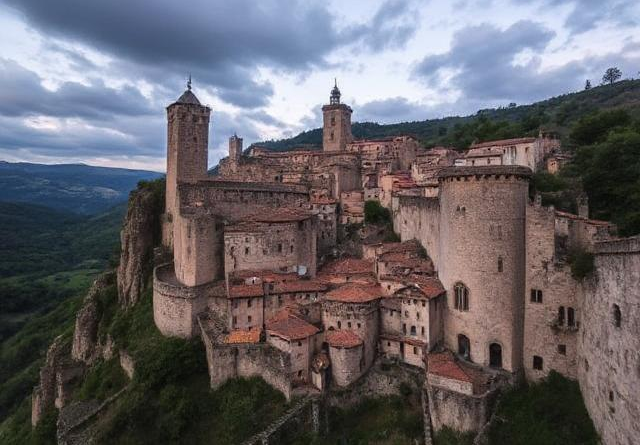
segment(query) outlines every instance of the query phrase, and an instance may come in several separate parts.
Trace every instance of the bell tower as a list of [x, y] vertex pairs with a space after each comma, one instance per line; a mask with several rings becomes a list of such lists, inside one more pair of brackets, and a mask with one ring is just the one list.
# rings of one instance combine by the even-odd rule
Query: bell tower
[[334, 87], [331, 91], [329, 104], [322, 107], [323, 115], [323, 151], [345, 151], [347, 144], [353, 141], [351, 130], [351, 116], [352, 110], [349, 106], [340, 103], [341, 93], [337, 86], [337, 81], [335, 81]]
[[177, 186], [178, 182], [193, 182], [207, 177], [208, 155], [208, 138], [210, 114], [211, 108], [202, 105], [191, 90], [191, 78], [188, 80], [187, 89], [178, 100], [167, 107], [168, 130], [167, 139], [166, 211], [166, 217], [170, 221], [175, 217]]

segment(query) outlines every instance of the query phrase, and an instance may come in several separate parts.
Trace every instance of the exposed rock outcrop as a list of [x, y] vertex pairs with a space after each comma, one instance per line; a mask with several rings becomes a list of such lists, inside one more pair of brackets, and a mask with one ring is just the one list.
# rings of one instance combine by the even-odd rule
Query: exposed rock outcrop
[[36, 425], [41, 419], [46, 410], [54, 405], [56, 394], [56, 369], [64, 358], [68, 356], [69, 348], [69, 344], [61, 334], [54, 339], [47, 352], [45, 362], [40, 371], [40, 381], [39, 385], [35, 387], [32, 396], [32, 425]]
[[117, 281], [119, 304], [124, 307], [133, 306], [139, 299], [145, 288], [150, 270], [145, 270], [146, 265], [150, 263], [152, 259], [155, 239], [159, 237], [159, 221], [162, 210], [162, 200], [155, 187], [140, 187], [130, 194], [128, 210], [121, 233], [121, 250], [120, 261], [117, 272]]
[[114, 278], [113, 271], [102, 275], [95, 280], [84, 300], [83, 305], [76, 315], [76, 320], [72, 346], [71, 351], [71, 357], [75, 360], [89, 364], [93, 362], [100, 354], [98, 346], [98, 331], [101, 314], [101, 308], [99, 299], [100, 295]]

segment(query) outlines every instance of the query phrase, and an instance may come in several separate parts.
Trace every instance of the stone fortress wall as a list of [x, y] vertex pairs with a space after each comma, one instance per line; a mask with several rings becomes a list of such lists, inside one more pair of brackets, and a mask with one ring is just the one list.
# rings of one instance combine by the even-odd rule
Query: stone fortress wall
[[640, 379], [640, 292], [640, 237], [636, 237], [599, 242], [595, 244], [595, 274], [585, 285], [581, 326], [581, 330], [578, 334], [578, 359], [577, 374], [585, 404], [604, 443], [630, 445], [637, 442], [639, 431], [640, 407], [640, 393], [638, 383]]
[[[636, 344], [638, 287], [638, 240], [608, 241], [611, 225], [588, 219], [583, 209], [576, 216], [528, 203], [529, 168], [511, 164], [537, 164], [548, 148], [539, 140], [521, 144], [527, 157], [518, 162], [519, 144], [503, 145], [500, 165], [448, 167], [459, 160], [445, 149], [439, 149], [447, 158], [422, 159], [429, 167], [414, 168], [420, 149], [410, 136], [378, 141], [353, 141], [349, 128], [351, 109], [339, 103], [339, 90], [324, 109], [324, 150], [274, 153], [257, 148], [244, 156], [240, 138], [231, 137], [229, 157], [220, 163], [220, 178], [206, 177], [206, 128], [210, 114], [188, 90], [168, 111], [167, 211], [163, 226], [163, 243], [174, 251], [174, 262], [157, 268], [154, 275], [154, 320], [163, 334], [187, 337], [201, 335], [205, 342], [212, 386], [216, 387], [230, 377], [258, 375], [290, 397], [297, 376], [322, 384], [327, 366], [338, 385], [350, 385], [367, 371], [380, 352], [427, 370], [429, 407], [437, 429], [444, 425], [476, 430], [486, 419], [493, 392], [476, 390], [491, 375], [524, 376], [535, 381], [554, 369], [580, 381], [588, 409], [606, 442], [623, 443], [632, 436], [639, 402], [632, 389], [640, 376]], [[430, 284], [419, 277], [405, 293], [422, 292], [426, 303], [417, 310], [412, 298], [400, 299], [413, 266], [408, 260], [401, 279], [386, 276], [390, 271], [375, 249], [364, 249], [375, 261], [375, 273], [363, 272], [362, 283], [382, 285], [383, 295], [361, 301], [332, 299], [326, 289], [344, 286], [351, 272], [335, 270], [323, 276], [323, 286], [302, 289], [287, 282], [266, 286], [230, 285], [229, 274], [263, 269], [313, 278], [318, 260], [335, 246], [338, 224], [360, 222], [365, 196], [377, 198], [391, 209], [394, 228], [403, 241], [417, 240], [434, 263], [426, 273], [435, 271], [445, 291], [427, 296]], [[597, 276], [586, 285], [572, 278], [566, 255], [576, 248], [596, 251]], [[290, 321], [280, 325], [282, 342], [265, 343], [256, 337], [267, 321], [289, 306], [297, 308]], [[426, 364], [441, 346], [460, 354], [440, 364], [440, 375]], [[477, 158], [493, 162], [491, 147], [477, 147]], [[492, 373], [463, 366], [461, 356]], [[401, 170], [420, 172], [420, 188], [409, 173]], [[300, 338], [299, 331], [319, 333]]]

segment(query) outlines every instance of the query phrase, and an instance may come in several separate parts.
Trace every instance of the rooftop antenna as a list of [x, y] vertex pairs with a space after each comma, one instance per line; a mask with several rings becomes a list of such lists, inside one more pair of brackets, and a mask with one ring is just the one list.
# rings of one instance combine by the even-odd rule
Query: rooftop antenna
[[337, 78], [334, 77], [334, 85], [337, 89]]
[[191, 85], [192, 83], [191, 74], [189, 74], [187, 84], [187, 88], [190, 92], [191, 91], [192, 85]]

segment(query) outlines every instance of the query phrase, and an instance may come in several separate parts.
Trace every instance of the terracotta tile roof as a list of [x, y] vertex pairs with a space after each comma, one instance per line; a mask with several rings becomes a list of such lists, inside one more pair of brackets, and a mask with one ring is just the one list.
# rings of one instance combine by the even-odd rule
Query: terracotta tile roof
[[371, 286], [352, 284], [346, 284], [335, 289], [325, 294], [325, 299], [331, 301], [337, 301], [349, 303], [366, 303], [383, 297], [384, 293], [379, 285]]
[[278, 283], [274, 284], [273, 290], [270, 290], [270, 293], [278, 293], [301, 292], [322, 292], [327, 290], [328, 286], [324, 282], [317, 280], [308, 280], [298, 279], [300, 280], [285, 281]]
[[417, 286], [429, 299], [437, 297], [443, 294], [445, 290], [442, 284], [438, 278], [421, 275], [417, 274], [414, 274], [408, 277], [408, 281]]
[[472, 377], [458, 363], [450, 352], [443, 352], [441, 353], [430, 353], [427, 357], [427, 371], [428, 373], [455, 380], [466, 382], [473, 383]]
[[229, 291], [229, 298], [240, 298], [261, 297], [264, 293], [262, 284], [251, 285], [247, 285], [244, 284], [240, 285], [236, 285], [230, 286]]
[[296, 316], [292, 312], [289, 308], [285, 308], [266, 323], [267, 332], [271, 333], [290, 340], [297, 340], [309, 337], [319, 332], [319, 329]]
[[522, 138], [516, 138], [500, 140], [488, 141], [471, 145], [470, 147], [471, 149], [475, 148], [495, 146], [499, 146], [514, 145], [526, 143], [531, 143], [536, 141], [536, 137], [524, 137]]
[[260, 329], [251, 329], [249, 330], [234, 330], [229, 333], [224, 339], [224, 343], [230, 344], [247, 343], [255, 343], [259, 342], [260, 338]]
[[328, 330], [325, 338], [327, 342], [331, 347], [344, 348], [350, 348], [358, 346], [363, 343], [359, 336], [350, 330]]
[[322, 269], [321, 272], [325, 274], [348, 274], [369, 273], [373, 273], [373, 262], [374, 261], [354, 258], [343, 258], [331, 261], [325, 264]]

